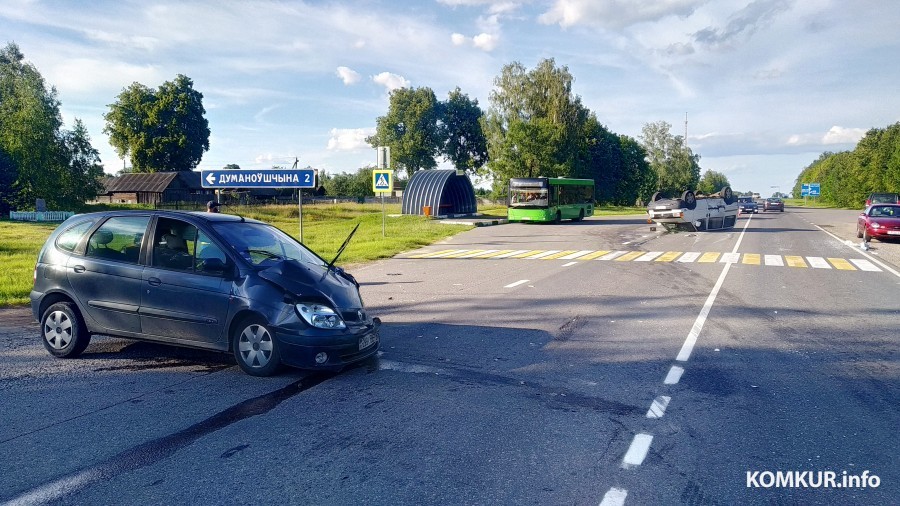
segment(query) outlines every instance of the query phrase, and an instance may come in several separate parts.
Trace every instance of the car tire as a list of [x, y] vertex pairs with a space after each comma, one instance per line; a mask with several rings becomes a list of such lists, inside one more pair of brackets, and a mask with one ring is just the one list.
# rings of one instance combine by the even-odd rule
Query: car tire
[[59, 302], [52, 305], [45, 310], [41, 318], [41, 329], [42, 341], [48, 352], [57, 357], [64, 358], [74, 358], [80, 355], [86, 348], [90, 341], [90, 335], [76, 306], [70, 302]]
[[560, 224], [562, 219], [561, 212], [559, 211], [558, 210], [554, 219], [554, 224]]
[[856, 234], [857, 238], [863, 238], [863, 234], [859, 226], [859, 224], [857, 224], [856, 230]]
[[659, 200], [663, 197], [661, 192], [657, 191], [652, 196], [651, 195], [650, 202], [655, 202]]
[[682, 193], [681, 199], [684, 205], [687, 209], [692, 210], [696, 208], [696, 198], [693, 191], [688, 190]]
[[719, 195], [724, 199], [725, 203], [729, 205], [734, 203], [736, 201], [732, 189], [727, 186], [720, 189]]
[[584, 210], [583, 209], [579, 211], [579, 216], [573, 221], [579, 221], [579, 222], [583, 220], [585, 216]]
[[243, 320], [235, 329], [232, 339], [233, 354], [240, 368], [249, 375], [262, 377], [274, 375], [281, 367], [280, 351], [279, 344], [273, 333], [264, 320], [259, 317], [251, 317]]
[[863, 228], [863, 234], [862, 239], [863, 237], [863, 242], [868, 242], [871, 240], [871, 236], [869, 234], [867, 229], [865, 228]]

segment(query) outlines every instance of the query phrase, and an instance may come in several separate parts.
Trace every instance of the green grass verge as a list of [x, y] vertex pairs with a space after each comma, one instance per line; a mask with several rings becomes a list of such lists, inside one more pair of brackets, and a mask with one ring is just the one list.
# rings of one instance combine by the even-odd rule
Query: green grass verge
[[[354, 237], [336, 264], [346, 267], [365, 262], [394, 256], [399, 253], [424, 246], [473, 227], [464, 225], [447, 225], [419, 216], [400, 215], [400, 204], [385, 205], [384, 238], [382, 234], [382, 209], [380, 204], [316, 204], [303, 206], [303, 243], [330, 262], [355, 225], [361, 224]], [[26, 304], [33, 282], [33, 269], [41, 246], [58, 224], [0, 221], [0, 307]], [[270, 223], [296, 238], [300, 234], [297, 206], [272, 206], [256, 207], [228, 207], [229, 214], [237, 214]]]

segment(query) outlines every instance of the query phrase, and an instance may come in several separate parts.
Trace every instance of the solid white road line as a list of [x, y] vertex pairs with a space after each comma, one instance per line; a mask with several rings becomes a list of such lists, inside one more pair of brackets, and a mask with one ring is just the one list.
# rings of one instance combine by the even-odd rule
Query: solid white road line
[[652, 402], [651, 406], [646, 415], [647, 418], [661, 418], [663, 417], [668, 404], [672, 397], [666, 396], [659, 396]]
[[669, 385], [677, 384], [680, 380], [681, 377], [684, 372], [683, 368], [679, 366], [673, 365], [670, 369], [664, 381], [664, 384]]
[[599, 506], [623, 506], [625, 502], [627, 495], [627, 490], [613, 487], [604, 495], [604, 497]]
[[[864, 256], [887, 271], [900, 278], [900, 273], [887, 265], [878, 260], [869, 254], [851, 245], [854, 243], [848, 241], [844, 241], [832, 233], [817, 225], [813, 224], [815, 227], [824, 232], [836, 240], [849, 247], [853, 248], [854, 251]], [[856, 264], [856, 260], [850, 259], [855, 264]], [[868, 270], [858, 266], [862, 270]]]
[[[710, 311], [729, 271], [733, 263], [726, 263], [713, 289], [708, 297], [684, 343], [676, 358], [677, 361], [684, 362], [688, 360], [698, 337], [704, 325]], [[746, 231], [752, 219], [752, 214], [747, 220], [743, 229], [731, 253], [735, 254], [739, 248]]]
[[784, 263], [783, 258], [779, 255], [764, 255], [765, 266], [776, 266], [783, 267]]
[[512, 288], [528, 282], [530, 281], [526, 279], [525, 280], [521, 280], [510, 284], [503, 287], [506, 288]]
[[653, 435], [642, 433], [636, 434], [630, 446], [623, 459], [622, 467], [627, 469], [638, 466], [644, 461], [648, 452], [653, 439]]

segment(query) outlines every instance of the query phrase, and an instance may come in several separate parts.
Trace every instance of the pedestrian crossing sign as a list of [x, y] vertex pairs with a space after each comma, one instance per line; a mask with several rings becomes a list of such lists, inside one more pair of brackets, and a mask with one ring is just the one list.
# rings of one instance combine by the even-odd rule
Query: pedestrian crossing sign
[[392, 180], [393, 178], [393, 170], [373, 170], [373, 191], [376, 193], [391, 193], [393, 186]]

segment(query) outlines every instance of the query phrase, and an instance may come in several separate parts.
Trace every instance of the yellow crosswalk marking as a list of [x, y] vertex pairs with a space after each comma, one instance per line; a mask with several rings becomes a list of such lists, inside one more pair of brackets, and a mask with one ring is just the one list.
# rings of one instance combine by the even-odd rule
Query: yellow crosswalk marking
[[556, 259], [560, 257], [569, 255], [578, 251], [579, 250], [568, 250], [566, 251], [561, 251], [561, 252], [543, 257], [539, 258], [542, 260]]
[[671, 262], [675, 260], [679, 256], [683, 253], [682, 252], [670, 251], [665, 253], [659, 257], [654, 260], [657, 262]]
[[608, 250], [599, 250], [577, 258], [576, 260], [592, 260], [607, 254], [611, 252]]
[[807, 268], [808, 267], [806, 263], [803, 258], [804, 257], [798, 256], [791, 256], [785, 255], [785, 260], [788, 266], [791, 267]]
[[455, 253], [443, 256], [440, 258], [455, 258], [466, 255], [473, 254], [477, 252], [486, 252], [486, 250], [459, 250], [461, 251]]
[[508, 253], [510, 253], [515, 250], [501, 250], [499, 251], [493, 252], [485, 254], [481, 254], [473, 257], [474, 258], [485, 259], [490, 258]]
[[841, 270], [857, 270], [852, 264], [845, 259], [839, 258], [828, 258], [828, 260], [836, 269]]
[[750, 265], [760, 265], [761, 261], [760, 254], [746, 253], [743, 256], [742, 263]]
[[636, 258], [641, 256], [647, 252], [641, 251], [632, 251], [618, 257], [613, 260], [618, 261], [622, 262], [634, 260]]
[[443, 250], [436, 252], [431, 252], [414, 255], [409, 257], [410, 258], [427, 258], [432, 256], [444, 254], [449, 253], [457, 250], [448, 249], [450, 250]]
[[525, 258], [543, 253], [546, 250], [530, 250], [530, 251], [509, 257], [510, 258]]
[[715, 263], [721, 254], [717, 252], [706, 252], [699, 258], [698, 263]]

